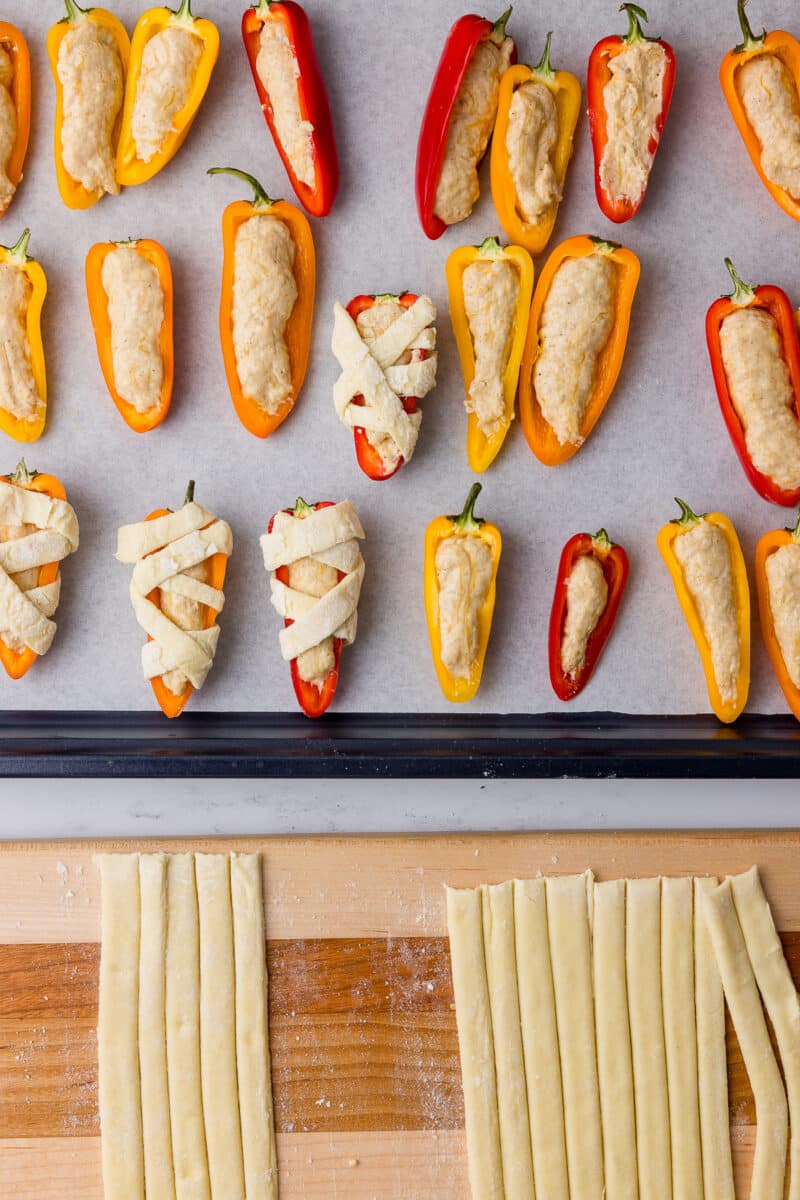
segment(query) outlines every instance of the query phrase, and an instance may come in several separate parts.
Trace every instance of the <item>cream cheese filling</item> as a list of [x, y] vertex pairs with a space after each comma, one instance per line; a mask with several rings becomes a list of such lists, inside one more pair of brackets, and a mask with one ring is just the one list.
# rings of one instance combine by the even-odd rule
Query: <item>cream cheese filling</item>
[[31, 349], [26, 326], [26, 316], [32, 293], [32, 285], [26, 273], [12, 262], [1, 262], [0, 267], [0, 406], [19, 420], [34, 420], [40, 405], [40, 399], [34, 379], [31, 360]]
[[123, 67], [118, 48], [111, 32], [82, 16], [62, 38], [58, 54], [57, 72], [62, 91], [61, 157], [67, 173], [87, 190], [117, 195], [120, 189], [115, 176], [115, 155], [112, 143], [113, 132], [123, 101]]
[[131, 118], [131, 131], [138, 159], [147, 163], [160, 151], [168, 135], [174, 131], [174, 118], [187, 102], [203, 52], [203, 43], [196, 34], [187, 29], [170, 26], [154, 34], [147, 42], [144, 48]]
[[462, 277], [463, 299], [474, 354], [474, 375], [466, 397], [466, 412], [475, 414], [480, 429], [485, 436], [490, 437], [507, 418], [504, 377], [512, 342], [520, 282], [517, 270], [507, 257], [475, 260], [465, 268]]
[[535, 223], [541, 220], [551, 206], [561, 199], [561, 190], [552, 161], [552, 155], [558, 139], [558, 117], [555, 100], [546, 84], [530, 79], [515, 90], [510, 104], [506, 137], [506, 147], [509, 169], [515, 186], [518, 209], [526, 222]]
[[741, 654], [732, 561], [728, 544], [722, 529], [702, 518], [684, 533], [680, 534], [673, 543], [675, 555], [683, 569], [684, 581], [696, 608], [704, 635], [709, 646], [715, 679], [723, 703], [734, 703], [737, 695], [737, 682], [741, 665]]
[[[321, 598], [333, 589], [338, 581], [338, 572], [334, 567], [318, 561], [311, 557], [303, 557], [288, 566], [289, 586], [302, 594], [316, 598]], [[298, 673], [303, 681], [311, 683], [320, 690], [335, 664], [334, 642], [332, 636], [327, 636], [314, 646], [300, 653], [296, 660]]]
[[155, 265], [132, 245], [118, 247], [106, 254], [102, 268], [102, 283], [108, 299], [108, 311], [111, 328], [111, 346], [115, 385], [120, 397], [135, 407], [138, 412], [144, 412], [159, 403], [164, 374], [160, 343], [161, 328], [164, 320], [164, 296], [158, 271]]
[[235, 240], [232, 324], [234, 349], [239, 380], [244, 394], [272, 416], [292, 395], [291, 365], [284, 331], [298, 296], [294, 267], [296, 248], [288, 227], [281, 219], [262, 212], [249, 218], [238, 227]]
[[13, 67], [11, 58], [5, 49], [0, 45], [0, 210], [4, 210], [10, 202], [16, 189], [7, 174], [9, 160], [15, 147], [17, 135], [17, 115], [10, 89], [13, 78]]
[[304, 120], [301, 113], [298, 87], [299, 69], [284, 27], [276, 22], [267, 20], [262, 26], [256, 63], [257, 74], [270, 100], [278, 140], [289, 158], [297, 178], [308, 187], [314, 187], [315, 173], [313, 137], [314, 127], [311, 121]]
[[735, 85], [749, 122], [759, 141], [761, 148], [761, 167], [769, 180], [787, 191], [796, 199], [800, 199], [800, 98], [792, 76], [779, 58], [769, 54], [760, 54], [748, 60], [736, 73]]
[[769, 601], [776, 636], [787, 672], [795, 687], [800, 688], [800, 545], [793, 543], [782, 546], [766, 557], [765, 566], [769, 592]]
[[606, 608], [608, 597], [608, 587], [602, 566], [593, 554], [585, 554], [578, 557], [572, 567], [566, 585], [566, 611], [561, 646], [561, 668], [566, 676], [573, 677], [584, 667], [588, 642]]
[[436, 189], [433, 208], [434, 214], [447, 225], [459, 222], [469, 216], [479, 195], [478, 165], [484, 154], [496, 119], [500, 78], [509, 64], [514, 45], [512, 38], [504, 38], [499, 46], [490, 37], [478, 43], [464, 76], [450, 116], [442, 165]]
[[657, 122], [662, 109], [666, 55], [662, 46], [657, 41], [636, 41], [608, 60], [611, 77], [602, 91], [606, 115], [607, 141], [600, 165], [600, 179], [603, 189], [612, 197], [636, 202], [646, 188], [655, 152], [654, 140]]
[[582, 423], [594, 386], [598, 359], [607, 342], [614, 322], [615, 265], [606, 254], [596, 253], [587, 256], [565, 259], [556, 271], [542, 308], [539, 332], [539, 352], [533, 368], [533, 382], [536, 398], [543, 417], [553, 430], [560, 444], [580, 444]]
[[486, 598], [491, 583], [493, 567], [491, 550], [485, 541], [477, 535], [453, 534], [439, 542], [434, 556], [438, 590], [438, 606], [442, 661], [449, 672], [456, 678], [464, 678], [468, 676], [479, 651], [479, 611]]
[[800, 487], [800, 425], [795, 409], [796, 400], [787, 363], [783, 357], [781, 336], [773, 316], [763, 308], [745, 307], [730, 313], [722, 322], [720, 330], [721, 351], [732, 403], [742, 423], [747, 450], [756, 469], [787, 491]]

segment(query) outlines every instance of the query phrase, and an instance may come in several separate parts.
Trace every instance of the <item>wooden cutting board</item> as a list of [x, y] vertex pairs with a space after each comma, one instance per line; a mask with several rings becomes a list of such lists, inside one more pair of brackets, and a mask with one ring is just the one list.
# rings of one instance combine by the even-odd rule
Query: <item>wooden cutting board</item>
[[[545, 834], [363, 838], [226, 839], [194, 841], [28, 843], [0, 845], [0, 1175], [2, 1195], [28, 1200], [102, 1200], [97, 1099], [96, 1025], [100, 927], [99, 882], [92, 860], [97, 851], [175, 849], [263, 851], [271, 981], [271, 1030], [282, 1200], [429, 1200], [464, 1200], [468, 1196], [460, 1076], [446, 934], [443, 883], [468, 886], [510, 878], [594, 869], [599, 878], [653, 874], [727, 874], [758, 863], [796, 983], [800, 976], [800, 832], [727, 834]], [[734, 1036], [729, 1034], [730, 1100], [739, 1195], [746, 1196], [755, 1135], [753, 1102]]]

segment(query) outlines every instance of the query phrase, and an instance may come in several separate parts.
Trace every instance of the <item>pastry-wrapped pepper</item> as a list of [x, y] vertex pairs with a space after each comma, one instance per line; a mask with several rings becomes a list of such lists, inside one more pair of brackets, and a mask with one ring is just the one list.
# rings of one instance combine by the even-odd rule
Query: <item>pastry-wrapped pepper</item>
[[[173, 296], [173, 283], [169, 257], [161, 244], [148, 238], [124, 243], [104, 242], [93, 245], [88, 252], [85, 266], [87, 294], [100, 364], [107, 388], [119, 412], [130, 428], [139, 433], [151, 430], [163, 421], [170, 407], [174, 377]], [[109, 299], [102, 280], [103, 266], [108, 254], [121, 246], [130, 246], [157, 270], [163, 298], [163, 317], [160, 331], [159, 342], [163, 373], [159, 402], [143, 412], [121, 396], [116, 383], [112, 350], [112, 330], [109, 312]]]
[[29, 141], [31, 104], [31, 74], [29, 50], [24, 35], [13, 25], [7, 22], [0, 22], [0, 47], [8, 57], [11, 70], [11, 78], [7, 85], [15, 113], [16, 127], [14, 142], [6, 163], [5, 174], [12, 191], [0, 200], [0, 216], [6, 211], [21, 180]]
[[[793, 507], [800, 503], [800, 479], [795, 486], [785, 487], [756, 466], [747, 439], [745, 426], [735, 406], [723, 359], [722, 328], [727, 317], [744, 309], [760, 310], [770, 317], [770, 336], [777, 336], [780, 342], [779, 353], [785, 363], [794, 397], [793, 414], [796, 422], [800, 422], [800, 344], [794, 313], [786, 293], [777, 286], [767, 285], [753, 287], [741, 281], [730, 258], [724, 260], [734, 284], [734, 293], [721, 297], [710, 306], [706, 320], [706, 334], [713, 375], [722, 414], [734, 447], [750, 483], [763, 498], [775, 503]], [[800, 429], [795, 439], [800, 442]]]
[[475, 346], [465, 303], [463, 274], [471, 265], [482, 262], [490, 263], [504, 260], [511, 264], [517, 274], [517, 294], [502, 374], [502, 386], [504, 401], [504, 414], [494, 430], [488, 435], [481, 429], [476, 412], [468, 411], [467, 458], [472, 470], [479, 474], [487, 469], [500, 451], [514, 416], [515, 400], [534, 280], [534, 267], [529, 253], [522, 247], [511, 245], [501, 246], [496, 238], [489, 237], [478, 247], [465, 245], [452, 252], [446, 261], [446, 273], [451, 320], [458, 348], [465, 388], [468, 399], [476, 372]]
[[[54, 133], [54, 150], [57, 182], [62, 199], [70, 209], [85, 209], [91, 207], [106, 194], [104, 188], [89, 190], [68, 172], [64, 163], [62, 147], [62, 132], [64, 113], [63, 90], [58, 71], [59, 55], [64, 38], [77, 27], [80, 22], [90, 21], [112, 37], [122, 65], [123, 77], [127, 74], [131, 50], [130, 40], [124, 26], [114, 14], [103, 8], [97, 7], [81, 8], [75, 0], [65, 0], [66, 16], [50, 28], [47, 40], [47, 50], [56, 90], [56, 109]], [[122, 124], [122, 113], [120, 113], [112, 133], [112, 148], [118, 148]]]
[[[495, 22], [473, 14], [464, 15], [455, 22], [447, 38], [432, 84], [419, 135], [416, 164], [416, 194], [419, 217], [423, 230], [430, 239], [438, 239], [448, 226], [434, 211], [437, 189], [442, 171], [450, 123], [462, 83], [479, 45], [488, 39], [500, 48], [506, 37], [506, 25], [512, 10], [508, 8]], [[516, 49], [511, 49], [510, 62], [516, 61]]]
[[[495, 602], [497, 573], [502, 550], [501, 533], [497, 527], [474, 515], [474, 506], [482, 485], [475, 483], [470, 490], [463, 510], [459, 515], [437, 517], [427, 526], [424, 551], [424, 590], [426, 613], [434, 667], [443, 693], [450, 702], [465, 702], [474, 697], [480, 685], [492, 624]], [[442, 563], [439, 557], [444, 545], [452, 545], [454, 539], [478, 539], [480, 556], [486, 561], [481, 565], [475, 556], [469, 554], [470, 570], [468, 577], [471, 586], [479, 573], [486, 575], [476, 611], [469, 616], [475, 621], [473, 631], [455, 630], [456, 640], [466, 635], [466, 656], [469, 660], [466, 671], [456, 673], [448, 666], [442, 630], [442, 582], [447, 573], [463, 588], [464, 574], [456, 565]], [[465, 598], [471, 608], [476, 598], [472, 594]]]
[[[497, 115], [491, 146], [491, 186], [494, 203], [502, 226], [511, 241], [524, 247], [534, 256], [542, 252], [550, 239], [555, 223], [568, 167], [572, 155], [574, 135], [581, 108], [581, 85], [577, 78], [569, 72], [553, 69], [550, 62], [550, 49], [552, 33], [548, 33], [542, 58], [534, 69], [520, 63], [509, 67], [501, 79]], [[557, 119], [557, 138], [549, 156], [559, 194], [537, 221], [528, 221], [523, 213], [510, 163], [507, 141], [511, 106], [517, 89], [531, 82], [543, 85], [552, 95]]]
[[[756, 549], [755, 570], [761, 630], [765, 645], [779, 684], [794, 716], [800, 721], [800, 619], [796, 614], [800, 614], [800, 512], [794, 527], [770, 531], [761, 538]], [[777, 631], [777, 624], [772, 598], [773, 583], [780, 624], [780, 640]], [[787, 662], [782, 644], [786, 649], [791, 662]]]
[[[658, 534], [657, 545], [671, 576], [678, 600], [699, 652], [706, 679], [709, 698], [714, 712], [721, 721], [729, 723], [735, 720], [745, 708], [750, 682], [750, 596], [745, 561], [735, 528], [727, 516], [715, 512], [697, 516], [684, 501], [676, 498], [682, 514], [662, 527]], [[717, 632], [717, 651], [697, 599], [699, 588], [709, 589], [711, 595], [706, 607], [710, 613], [714, 607], [713, 588], [724, 588], [727, 571], [724, 564], [714, 563], [712, 571], [695, 553], [695, 566], [691, 582], [687, 575], [692, 566], [690, 559], [681, 560], [678, 549], [679, 540], [689, 534], [696, 534], [703, 524], [722, 535], [729, 560], [732, 612], [728, 614], [735, 627], [733, 666]], [[718, 664], [727, 667], [732, 676], [730, 690], [721, 688], [717, 673]], [[722, 604], [717, 603], [717, 619]]]
[[[127, 76], [121, 129], [119, 138], [116, 173], [118, 182], [124, 186], [133, 186], [148, 181], [168, 164], [183, 144], [207, 90], [219, 51], [219, 31], [209, 19], [196, 18], [192, 15], [190, 0], [182, 0], [177, 12], [161, 6], [148, 9], [138, 19], [131, 42], [129, 70]], [[146, 158], [140, 153], [133, 127], [137, 98], [142, 80], [155, 68], [145, 61], [149, 42], [171, 32], [185, 33], [200, 42], [198, 59], [192, 68], [191, 81], [186, 97], [172, 117], [171, 124], [156, 151]], [[165, 69], [159, 65], [159, 73]]]
[[[613, 35], [602, 39], [591, 51], [587, 76], [588, 112], [595, 164], [595, 184], [598, 203], [605, 216], [616, 223], [627, 221], [637, 213], [643, 202], [652, 166], [671, 104], [676, 72], [676, 57], [673, 49], [665, 40], [646, 37], [639, 22], [648, 20], [645, 10], [634, 3], [623, 3], [620, 10], [627, 13], [629, 25], [625, 37]], [[642, 160], [639, 164], [641, 172], [637, 177], [638, 195], [612, 191], [604, 171], [604, 159], [611, 140], [605, 90], [614, 77], [612, 62], [618, 56], [632, 49], [658, 46], [663, 56], [660, 99], [653, 116], [646, 147], [642, 147]], [[620, 103], [619, 119], [626, 120], [626, 106]], [[626, 135], [631, 131], [626, 128], [619, 133]]]
[[[333, 205], [339, 184], [339, 165], [331, 112], [325, 84], [316, 55], [309, 19], [301, 5], [292, 0], [257, 0], [254, 6], [246, 10], [242, 19], [242, 35], [263, 113], [294, 191], [307, 211], [318, 217], [326, 215]], [[269, 91], [257, 64], [264, 28], [275, 27], [275, 36], [287, 40], [296, 82], [299, 117], [306, 127], [310, 153], [309, 171], [298, 171], [298, 165], [282, 139]]]
[[29, 349], [29, 361], [33, 384], [38, 400], [33, 416], [21, 418], [3, 406], [0, 394], [0, 429], [19, 442], [33, 442], [40, 437], [45, 427], [47, 408], [47, 388], [45, 360], [41, 327], [41, 312], [47, 289], [45, 273], [39, 263], [27, 254], [31, 230], [26, 229], [12, 248], [0, 246], [0, 263], [10, 264], [24, 273], [30, 286], [25, 311], [24, 325]]
[[[795, 97], [786, 96], [787, 108], [796, 110], [797, 98], [800, 94], [800, 42], [792, 35], [779, 29], [768, 33], [765, 29], [757, 37], [753, 32], [745, 11], [748, 0], [738, 0], [737, 6], [743, 41], [724, 57], [720, 67], [721, 86], [735, 123], [754, 166], [762, 182], [776, 203], [795, 220], [800, 220], [800, 192], [787, 188], [772, 164], [765, 164], [761, 139], [751, 120], [739, 86], [739, 73], [750, 63], [756, 63], [769, 71], [776, 62], [775, 79], [769, 86], [773, 103], [777, 103], [781, 83], [788, 84], [794, 89]], [[779, 77], [785, 71], [784, 80]]]
[[[539, 277], [534, 294], [519, 378], [519, 404], [521, 424], [531, 450], [542, 463], [549, 466], [559, 465], [573, 456], [589, 436], [605, 408], [619, 376], [626, 347], [633, 301], [640, 274], [639, 260], [632, 251], [615, 243], [591, 236], [577, 236], [564, 241], [552, 251]], [[562, 442], [544, 416], [536, 396], [534, 369], [542, 348], [540, 336], [543, 310], [558, 270], [566, 261], [596, 254], [606, 255], [615, 266], [617, 278], [613, 290], [613, 321], [606, 340], [597, 357], [590, 396], [581, 417], [579, 440]]]
[[[222, 215], [223, 263], [220, 309], [220, 338], [227, 380], [234, 406], [240, 421], [253, 436], [266, 438], [283, 422], [292, 410], [301, 390], [308, 364], [314, 304], [316, 271], [313, 236], [307, 219], [297, 207], [283, 200], [272, 200], [253, 176], [233, 168], [210, 168], [208, 174], [230, 174], [246, 182], [253, 190], [253, 201], [235, 201], [227, 206]], [[290, 360], [292, 395], [272, 414], [243, 392], [237, 367], [233, 333], [234, 273], [236, 237], [241, 224], [260, 213], [268, 213], [283, 222], [288, 228], [295, 246], [294, 271], [298, 294], [285, 328], [284, 335]]]
[[[550, 618], [548, 643], [550, 680], [555, 693], [563, 702], [573, 699], [589, 682], [601, 653], [612, 631], [629, 574], [629, 561], [624, 549], [610, 540], [605, 530], [601, 529], [596, 535], [581, 533], [574, 535], [565, 545], [561, 555]], [[563, 647], [568, 609], [568, 588], [570, 577], [580, 558], [593, 558], [599, 565], [605, 582], [606, 594], [605, 602], [583, 644], [583, 659], [574, 671], [564, 670]]]

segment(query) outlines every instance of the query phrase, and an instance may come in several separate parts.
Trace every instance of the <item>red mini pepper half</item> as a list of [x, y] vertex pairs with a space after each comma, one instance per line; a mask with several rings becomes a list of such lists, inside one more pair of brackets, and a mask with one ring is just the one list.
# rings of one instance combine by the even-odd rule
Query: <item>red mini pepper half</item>
[[[443, 163], [451, 114], [464, 77], [477, 47], [483, 41], [490, 38], [500, 45], [506, 35], [506, 25], [512, 10], [510, 6], [493, 24], [489, 19], [473, 14], [467, 14], [458, 19], [452, 27], [446, 42], [433, 80], [420, 131], [416, 163], [416, 194], [418, 211], [423, 230], [430, 239], [438, 239], [448, 226], [433, 211], [437, 187]], [[511, 63], [516, 62], [516, 49], [511, 56]]]
[[[254, 6], [246, 10], [242, 19], [242, 35], [262, 110], [294, 191], [307, 211], [318, 217], [326, 215], [333, 205], [339, 182], [339, 164], [330, 106], [324, 81], [316, 55], [310, 23], [304, 9], [292, 0], [259, 0]], [[295, 63], [295, 72], [301, 118], [313, 127], [311, 135], [315, 179], [312, 187], [299, 179], [289, 156], [277, 133], [271, 99], [256, 68], [262, 30], [267, 21], [279, 24], [286, 34]]]
[[[379, 451], [370, 441], [366, 431], [359, 426], [355, 426], [353, 432], [357, 461], [362, 470], [371, 480], [380, 481], [391, 478], [405, 462], [402, 454], [393, 468], [388, 468]], [[359, 314], [372, 306], [380, 296], [368, 294], [360, 294], [352, 299], [347, 306], [347, 311], [354, 322]], [[409, 308], [420, 298], [415, 294], [407, 292], [397, 297], [391, 296], [404, 308]], [[418, 397], [404, 397], [400, 398], [406, 413], [416, 412], [419, 401]], [[428, 350], [422, 349], [413, 351], [420, 362], [428, 357]], [[353, 398], [353, 404], [360, 406], [364, 403], [363, 397], [357, 396]]]
[[722, 324], [727, 316], [741, 308], [756, 307], [766, 310], [774, 320], [781, 339], [783, 356], [788, 368], [793, 390], [795, 416], [800, 422], [800, 342], [794, 313], [789, 299], [783, 290], [773, 285], [751, 286], [742, 282], [731, 260], [726, 257], [725, 264], [735, 285], [733, 293], [721, 297], [712, 304], [707, 313], [706, 324], [707, 340], [713, 375], [722, 414], [735, 449], [750, 483], [763, 498], [771, 502], [789, 507], [800, 505], [800, 487], [789, 490], [781, 489], [775, 481], [758, 470], [753, 463], [746, 442], [744, 429], [731, 397], [722, 356], [720, 332]]
[[[561, 555], [549, 625], [549, 668], [552, 687], [559, 699], [567, 701], [575, 697], [589, 682], [601, 653], [612, 631], [629, 573], [629, 562], [625, 549], [611, 542], [605, 530], [601, 529], [594, 537], [586, 533], [575, 534], [565, 545]], [[598, 561], [603, 571], [608, 589], [606, 606], [587, 642], [584, 666], [573, 676], [564, 674], [561, 663], [561, 650], [567, 606], [567, 583], [577, 559], [585, 555], [591, 555]]]
[[[302, 679], [297, 668], [297, 659], [292, 659], [290, 666], [293, 685], [297, 699], [306, 716], [313, 718], [320, 717], [326, 710], [333, 699], [337, 686], [342, 643], [342, 638], [333, 638], [334, 666], [324, 681], [322, 688], [318, 689], [315, 685]], [[297, 517], [308, 516], [311, 512], [333, 506], [334, 502], [320, 502], [309, 506], [300, 496], [293, 509], [282, 510], [288, 514]], [[277, 579], [286, 586], [290, 586], [288, 566], [282, 566], [276, 569]], [[272, 533], [275, 517], [270, 518], [267, 532]], [[285, 627], [293, 623], [291, 618], [285, 618]], [[342, 572], [337, 572], [339, 582], [344, 577]]]
[[592, 50], [589, 61], [587, 79], [588, 114], [595, 162], [595, 186], [598, 203], [605, 216], [616, 223], [627, 221], [637, 213], [644, 199], [646, 184], [638, 198], [612, 197], [602, 185], [600, 168], [608, 140], [604, 90], [612, 75], [609, 64], [611, 60], [627, 48], [641, 42], [657, 42], [665, 52], [665, 64], [661, 106], [649, 143], [650, 153], [655, 156], [669, 111], [673, 94], [676, 71], [676, 55], [670, 44], [659, 38], [646, 38], [640, 22], [648, 19], [644, 9], [634, 3], [623, 3], [619, 9], [627, 13], [629, 25], [625, 36], [612, 35], [601, 40]]

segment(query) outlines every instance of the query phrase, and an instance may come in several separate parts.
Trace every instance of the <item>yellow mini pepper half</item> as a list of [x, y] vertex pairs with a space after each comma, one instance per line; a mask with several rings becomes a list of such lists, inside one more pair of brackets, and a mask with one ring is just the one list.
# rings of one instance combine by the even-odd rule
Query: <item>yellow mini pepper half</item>
[[[458, 516], [440, 516], [433, 520], [426, 530], [424, 554], [424, 590], [426, 613], [433, 660], [443, 694], [450, 702], [462, 702], [472, 699], [479, 688], [492, 625], [495, 602], [497, 573], [502, 550], [501, 534], [497, 527], [474, 515], [474, 506], [482, 485], [476, 482], [471, 488], [463, 511]], [[454, 677], [443, 662], [439, 606], [439, 588], [436, 564], [437, 549], [441, 543], [452, 536], [481, 538], [489, 547], [492, 558], [492, 573], [490, 583], [478, 613], [478, 636], [476, 653], [467, 676]]]
[[520, 277], [511, 341], [503, 377], [505, 408], [504, 418], [495, 432], [488, 436], [481, 430], [475, 413], [468, 413], [467, 457], [472, 470], [479, 474], [487, 469], [500, 451], [514, 416], [516, 390], [525, 340], [534, 279], [534, 266], [528, 251], [522, 247], [513, 245], [501, 246], [496, 238], [488, 237], [479, 247], [467, 246], [454, 250], [447, 259], [446, 268], [450, 315], [459, 353], [466, 392], [468, 396], [475, 373], [475, 360], [473, 342], [465, 307], [463, 287], [463, 275], [466, 268], [477, 261], [504, 258], [511, 262]]
[[[582, 92], [579, 80], [569, 72], [553, 70], [549, 60], [552, 32], [548, 32], [542, 60], [533, 69], [523, 64], [516, 64], [505, 70], [500, 83], [497, 116], [492, 140], [490, 165], [492, 194], [498, 217], [508, 237], [514, 242], [524, 247], [533, 255], [538, 255], [544, 250], [553, 232], [568, 167], [572, 155], [574, 135], [581, 109]], [[551, 92], [556, 107], [557, 139], [550, 156], [560, 194], [537, 222], [529, 223], [520, 210], [515, 182], [510, 168], [507, 143], [510, 108], [517, 89], [531, 81], [543, 85]]]
[[[675, 498], [682, 515], [664, 525], [658, 533], [657, 545], [671, 576], [680, 605], [701, 657], [710, 701], [714, 712], [722, 722], [729, 723], [735, 720], [744, 709], [748, 695], [750, 679], [750, 593], [744, 556], [734, 526], [727, 516], [714, 512], [697, 516], [684, 501]], [[675, 541], [702, 521], [706, 521], [718, 527], [726, 539], [731, 559], [740, 652], [740, 668], [736, 685], [736, 697], [734, 701], [723, 700], [718, 686], [710, 648], [699, 613], [685, 580], [683, 568], [675, 552]]]
[[[89, 21], [110, 33], [114, 40], [122, 63], [123, 77], [127, 74], [131, 48], [128, 35], [123, 25], [115, 15], [103, 8], [96, 7], [82, 8], [73, 0], [65, 0], [66, 16], [50, 28], [47, 39], [47, 51], [56, 90], [56, 108], [54, 138], [54, 148], [57, 182], [63, 202], [71, 209], [86, 209], [92, 206], [106, 194], [103, 189], [88, 190], [65, 169], [62, 152], [63, 92], [58, 73], [58, 60], [63, 39], [83, 21]], [[121, 115], [117, 120], [112, 136], [112, 146], [117, 147], [122, 121]]]
[[0, 262], [9, 264], [24, 272], [31, 286], [25, 317], [26, 330], [30, 354], [31, 369], [39, 403], [33, 419], [20, 419], [0, 405], [0, 429], [19, 442], [33, 442], [40, 437], [45, 427], [47, 403], [46, 371], [41, 329], [41, 312], [47, 289], [45, 273], [39, 263], [28, 256], [27, 251], [31, 230], [26, 229], [12, 248], [0, 246]]
[[[190, 0], [182, 0], [178, 11], [162, 7], [150, 8], [142, 14], [136, 24], [131, 44], [130, 65], [127, 77], [121, 130], [118, 147], [116, 173], [118, 182], [124, 186], [133, 186], [150, 180], [174, 157], [185, 139], [207, 90], [218, 55], [220, 42], [218, 28], [209, 20], [192, 17]], [[167, 134], [158, 152], [147, 162], [139, 157], [132, 131], [132, 117], [143, 64], [143, 56], [149, 40], [168, 29], [181, 29], [199, 38], [202, 43], [202, 52], [186, 102], [174, 115], [171, 131]]]

